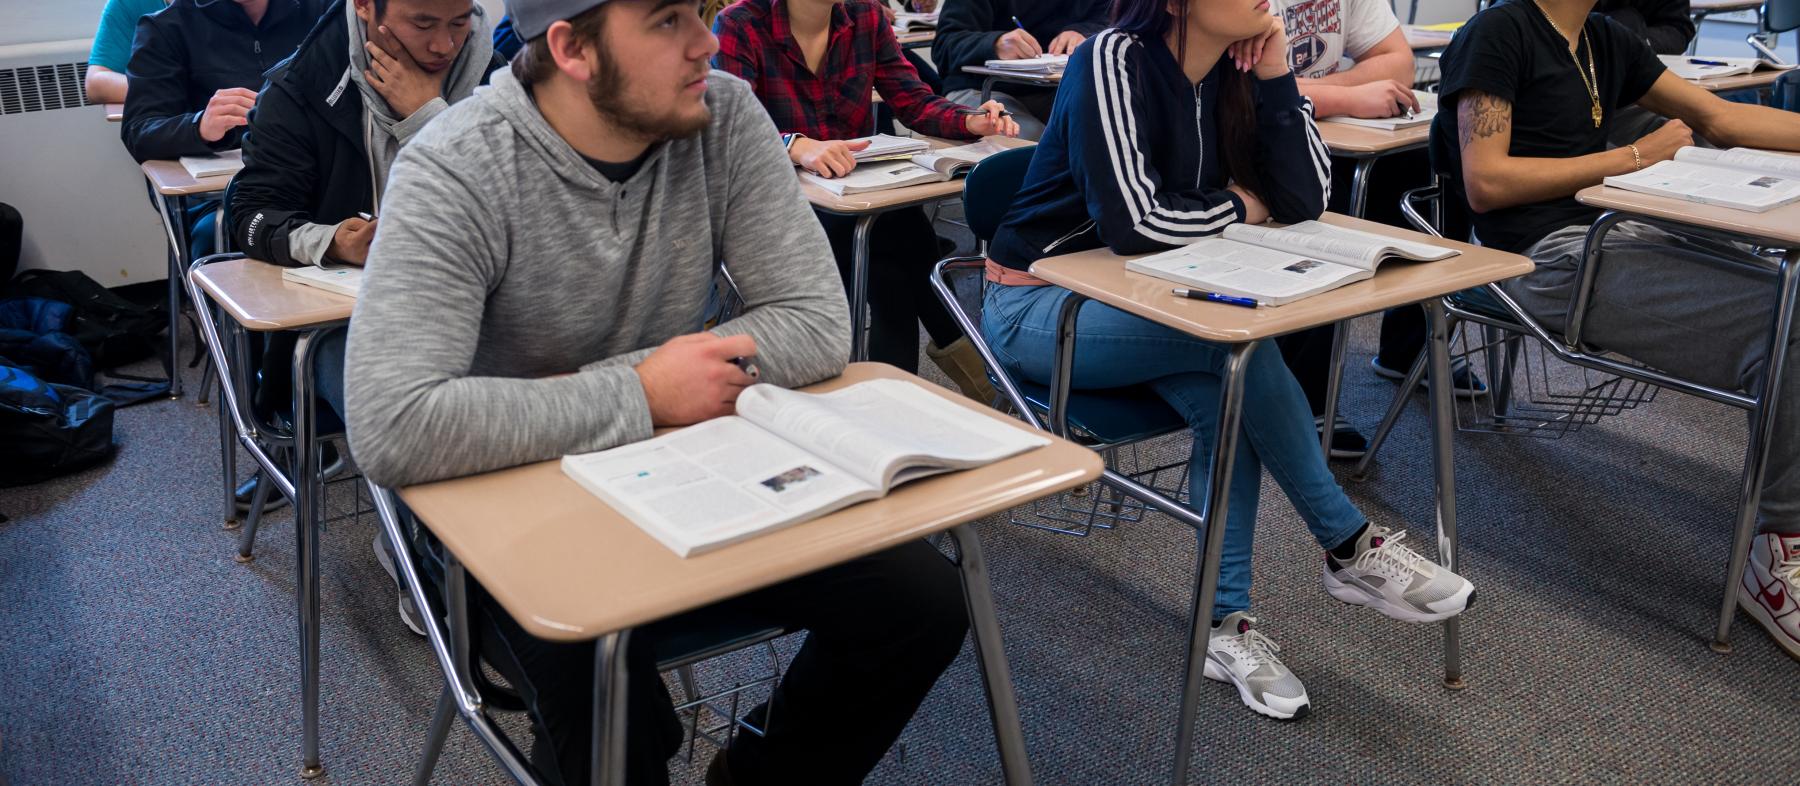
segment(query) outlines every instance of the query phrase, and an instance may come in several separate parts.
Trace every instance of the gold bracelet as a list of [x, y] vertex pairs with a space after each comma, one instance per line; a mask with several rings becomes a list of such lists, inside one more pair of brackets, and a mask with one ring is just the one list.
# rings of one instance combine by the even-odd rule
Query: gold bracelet
[[1635, 144], [1628, 144], [1634, 158], [1634, 171], [1642, 169], [1642, 161], [1640, 152]]

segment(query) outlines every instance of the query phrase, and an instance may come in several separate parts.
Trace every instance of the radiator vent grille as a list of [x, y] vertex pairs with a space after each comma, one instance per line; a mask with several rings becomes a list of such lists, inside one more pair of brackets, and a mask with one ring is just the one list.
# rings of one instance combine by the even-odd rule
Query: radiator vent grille
[[7, 115], [88, 106], [83, 87], [88, 64], [84, 62], [0, 69], [0, 114]]

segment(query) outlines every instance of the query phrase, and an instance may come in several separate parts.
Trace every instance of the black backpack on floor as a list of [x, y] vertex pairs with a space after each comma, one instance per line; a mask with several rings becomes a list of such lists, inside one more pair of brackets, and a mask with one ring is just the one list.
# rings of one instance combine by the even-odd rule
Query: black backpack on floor
[[114, 404], [107, 398], [76, 387], [47, 383], [0, 357], [0, 487], [23, 485], [72, 472], [105, 460], [114, 454], [113, 431]]
[[166, 304], [142, 304], [126, 298], [102, 286], [82, 272], [35, 269], [22, 272], [7, 286], [6, 295], [43, 298], [69, 304], [75, 308], [69, 326], [65, 329], [88, 351], [96, 370], [108, 370], [155, 355], [158, 350], [156, 338], [167, 329], [168, 315]]

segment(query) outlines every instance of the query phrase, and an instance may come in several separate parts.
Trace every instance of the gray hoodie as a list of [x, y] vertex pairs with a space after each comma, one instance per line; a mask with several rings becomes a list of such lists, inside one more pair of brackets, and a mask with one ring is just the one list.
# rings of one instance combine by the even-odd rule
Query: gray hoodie
[[553, 130], [509, 71], [502, 69], [473, 97], [450, 107], [401, 149], [349, 333], [346, 368], [346, 405], [352, 450], [368, 479], [392, 487], [470, 474], [643, 440], [653, 432], [643, 388], [632, 366], [671, 337], [698, 331], [717, 262], [726, 260], [747, 306], [742, 316], [712, 330], [755, 337], [762, 380], [788, 387], [811, 383], [842, 371], [849, 351], [848, 312], [830, 248], [800, 189], [773, 125], [745, 82], [714, 70], [706, 97], [713, 121], [698, 137], [659, 144], [635, 176], [620, 184], [605, 179]]

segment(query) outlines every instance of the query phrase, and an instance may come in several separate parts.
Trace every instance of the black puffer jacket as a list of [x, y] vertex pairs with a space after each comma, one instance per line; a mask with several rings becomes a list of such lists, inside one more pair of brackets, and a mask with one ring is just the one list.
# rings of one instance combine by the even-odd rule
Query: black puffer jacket
[[207, 142], [199, 135], [199, 122], [206, 105], [217, 91], [229, 88], [261, 89], [266, 72], [293, 53], [321, 13], [326, 0], [271, 0], [261, 22], [253, 25], [238, 3], [228, 0], [175, 0], [167, 8], [140, 18], [127, 71], [129, 86], [120, 136], [130, 154], [139, 162], [205, 154], [239, 147], [242, 127], [230, 130], [218, 142]]
[[[342, 0], [328, 8], [290, 61], [277, 69], [254, 110], [243, 143], [245, 167], [233, 181], [229, 213], [229, 230], [234, 246], [254, 258], [287, 266], [307, 264], [290, 256], [288, 235], [293, 229], [307, 223], [335, 224], [362, 212], [374, 212], [374, 194], [363, 126], [363, 99], [356, 85], [347, 79], [349, 36]], [[485, 68], [489, 74], [502, 64], [495, 58]]]

